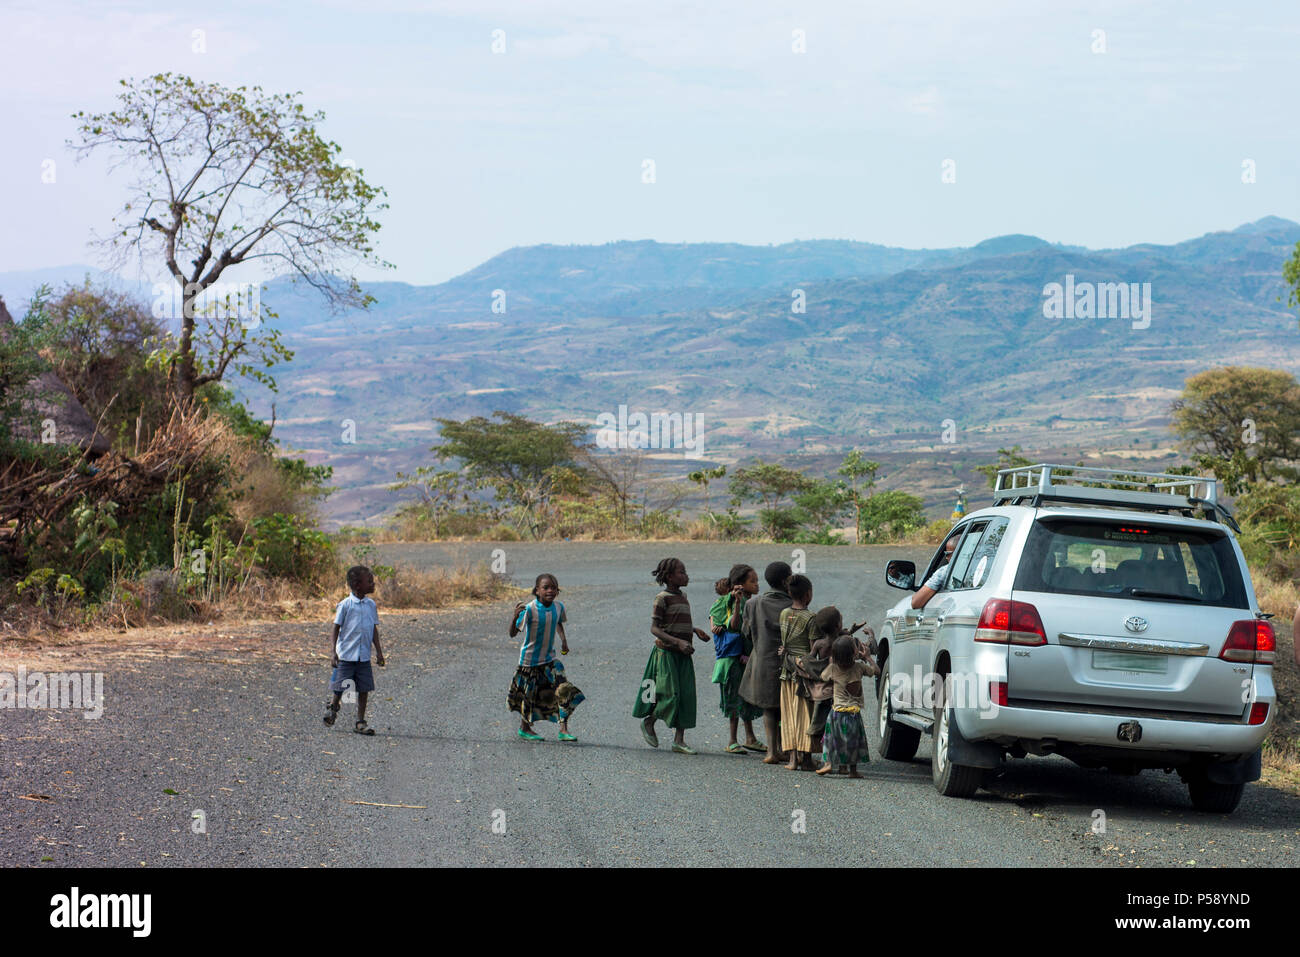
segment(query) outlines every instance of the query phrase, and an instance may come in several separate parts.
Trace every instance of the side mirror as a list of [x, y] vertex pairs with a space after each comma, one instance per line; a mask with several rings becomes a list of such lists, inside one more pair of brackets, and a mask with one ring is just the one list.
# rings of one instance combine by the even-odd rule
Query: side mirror
[[916, 567], [914, 562], [906, 560], [890, 560], [886, 566], [885, 575], [886, 581], [890, 586], [911, 591], [915, 590]]

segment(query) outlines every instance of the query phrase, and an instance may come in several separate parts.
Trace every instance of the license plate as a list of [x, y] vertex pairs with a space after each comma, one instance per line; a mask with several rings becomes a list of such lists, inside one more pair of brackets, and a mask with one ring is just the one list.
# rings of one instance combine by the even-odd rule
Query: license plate
[[1092, 668], [1099, 670], [1120, 671], [1163, 674], [1167, 672], [1168, 656], [1104, 651], [1093, 651]]

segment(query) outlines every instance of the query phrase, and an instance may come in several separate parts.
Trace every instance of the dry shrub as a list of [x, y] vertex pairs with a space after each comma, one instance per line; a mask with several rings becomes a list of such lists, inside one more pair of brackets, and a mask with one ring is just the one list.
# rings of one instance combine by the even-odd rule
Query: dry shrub
[[1264, 744], [1262, 755], [1265, 783], [1282, 786], [1296, 792], [1300, 792], [1300, 751], [1295, 740], [1273, 734]]
[[385, 608], [430, 609], [465, 602], [497, 599], [510, 588], [504, 578], [492, 572], [485, 562], [427, 569], [404, 565], [397, 565], [392, 573], [383, 577], [378, 583], [376, 598]]
[[1278, 581], [1269, 577], [1257, 568], [1251, 568], [1251, 575], [1259, 605], [1261, 610], [1283, 619], [1291, 619], [1300, 601], [1300, 591], [1293, 580]]
[[695, 519], [686, 524], [684, 536], [688, 541], [718, 541], [722, 539], [717, 523], [703, 519]]

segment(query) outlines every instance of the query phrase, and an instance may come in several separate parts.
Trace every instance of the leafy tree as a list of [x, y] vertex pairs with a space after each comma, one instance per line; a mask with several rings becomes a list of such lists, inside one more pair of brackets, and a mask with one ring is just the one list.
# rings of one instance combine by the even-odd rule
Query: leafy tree
[[460, 472], [453, 470], [440, 470], [427, 466], [420, 466], [413, 474], [397, 473], [397, 481], [388, 487], [395, 490], [411, 488], [418, 493], [421, 506], [432, 520], [434, 535], [440, 537], [445, 522], [453, 511], [467, 509], [472, 503], [471, 495], [479, 487], [476, 483]]
[[818, 535], [825, 538], [829, 529], [839, 521], [853, 503], [850, 490], [844, 482], [817, 481], [805, 491], [796, 494], [794, 498], [795, 505], [806, 517], [806, 521]]
[[18, 437], [20, 433], [37, 434], [32, 398], [49, 398], [38, 392], [37, 377], [49, 367], [40, 354], [52, 339], [51, 322], [48, 309], [49, 287], [43, 285], [33, 295], [23, 321], [12, 326], [0, 326], [0, 451], [13, 454], [21, 448], [34, 453], [41, 450], [31, 442]]
[[714, 468], [693, 471], [688, 474], [688, 479], [692, 482], [702, 486], [705, 497], [705, 515], [708, 520], [713, 520], [709, 499], [709, 485], [710, 481], [725, 477], [727, 470], [725, 465], [721, 465]]
[[899, 490], [889, 490], [874, 494], [866, 499], [863, 510], [864, 527], [869, 537], [875, 539], [886, 537], [898, 538], [926, 524], [921, 498]]
[[836, 473], [845, 476], [850, 479], [850, 501], [855, 511], [855, 542], [860, 542], [863, 534], [862, 511], [864, 497], [874, 485], [876, 474], [881, 466], [878, 462], [866, 460], [860, 450], [853, 450], [845, 458]]
[[782, 529], [788, 529], [789, 523], [782, 503], [792, 495], [809, 490], [814, 484], [814, 480], [801, 472], [773, 463], [768, 463], [758, 460], [754, 465], [738, 468], [731, 477], [729, 487], [733, 503], [738, 505], [748, 501], [760, 502], [759, 520], [764, 530], [774, 538], [779, 538]]
[[97, 425], [99, 431], [129, 449], [146, 444], [171, 410], [166, 378], [148, 365], [147, 355], [165, 341], [168, 333], [146, 306], [128, 294], [96, 288], [87, 280], [80, 286], [69, 286], [48, 303], [49, 336], [44, 350], [59, 378], [67, 385]]
[[496, 411], [491, 418], [476, 416], [462, 421], [434, 417], [440, 428], [441, 444], [432, 448], [439, 460], [458, 459], [463, 463], [471, 476], [484, 479], [493, 485], [499, 482], [540, 483], [551, 470], [561, 466], [578, 470], [587, 428], [581, 424], [564, 422], [553, 425], [546, 425], [509, 412]]
[[260, 323], [263, 313], [212, 302], [208, 308], [195, 301], [234, 268], [256, 262], [293, 275], [319, 291], [333, 308], [366, 308], [372, 301], [354, 277], [339, 279], [336, 270], [360, 263], [388, 266], [375, 255], [370, 239], [380, 226], [371, 216], [385, 208], [384, 191], [365, 182], [361, 171], [339, 162], [340, 147], [316, 132], [324, 113], [307, 113], [295, 94], [265, 94], [260, 87], [233, 89], [170, 72], [123, 82], [117, 109], [103, 113], [76, 112], [78, 142], [71, 143], [79, 157], [106, 150], [140, 174], [106, 242], [122, 256], [133, 253], [164, 265], [179, 287], [181, 304], [179, 347], [165, 357], [182, 396], [191, 397], [202, 384], [221, 380], [229, 369], [275, 387], [265, 369], [291, 357], [276, 331]]
[[496, 411], [491, 418], [477, 416], [461, 421], [435, 417], [440, 427], [441, 443], [431, 449], [441, 461], [455, 459], [463, 463], [467, 478], [493, 488], [499, 500], [520, 510], [523, 524], [536, 535], [551, 512], [551, 502], [556, 496], [577, 494], [589, 484], [592, 476], [582, 464], [585, 458], [587, 427], [566, 421], [550, 426], [512, 413]]
[[1283, 266], [1283, 280], [1288, 288], [1287, 304], [1292, 307], [1300, 307], [1300, 242], [1296, 246], [1291, 257]]
[[1258, 482], [1293, 481], [1300, 475], [1295, 464], [1300, 457], [1300, 383], [1286, 371], [1255, 367], [1221, 367], [1200, 373], [1187, 379], [1182, 396], [1173, 404], [1173, 430], [1200, 467], [1214, 470], [1230, 494], [1236, 494], [1244, 487]]
[[1008, 468], [1016, 468], [1035, 464], [1032, 460], [1023, 456], [1021, 448], [1018, 444], [1008, 449], [997, 449], [998, 458], [996, 462], [975, 467], [974, 471], [985, 475], [990, 488], [995, 487], [997, 474], [1000, 470]]

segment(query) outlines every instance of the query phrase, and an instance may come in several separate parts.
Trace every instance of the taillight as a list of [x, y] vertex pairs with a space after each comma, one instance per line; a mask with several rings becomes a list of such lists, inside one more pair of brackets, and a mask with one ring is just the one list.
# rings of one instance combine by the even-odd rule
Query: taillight
[[1008, 703], [1008, 689], [1007, 682], [1003, 681], [991, 681], [989, 685], [990, 701], [1001, 707], [1006, 707]]
[[1263, 619], [1236, 621], [1231, 627], [1226, 641], [1219, 657], [1225, 661], [1271, 665], [1275, 663], [1276, 653], [1276, 638], [1271, 623]]
[[1269, 707], [1268, 703], [1261, 702], [1257, 702], [1252, 705], [1248, 723], [1255, 726], [1264, 724], [1267, 718]]
[[974, 636], [975, 641], [1024, 645], [1043, 645], [1047, 643], [1045, 632], [1038, 612], [1032, 604], [1004, 599], [990, 599], [983, 608]]

